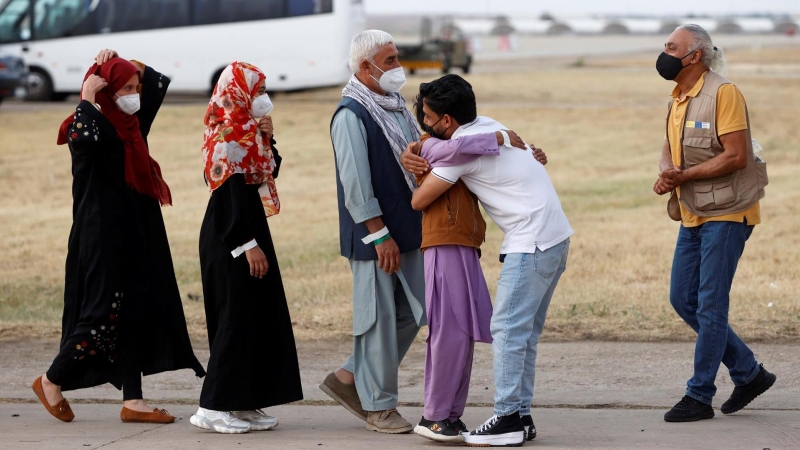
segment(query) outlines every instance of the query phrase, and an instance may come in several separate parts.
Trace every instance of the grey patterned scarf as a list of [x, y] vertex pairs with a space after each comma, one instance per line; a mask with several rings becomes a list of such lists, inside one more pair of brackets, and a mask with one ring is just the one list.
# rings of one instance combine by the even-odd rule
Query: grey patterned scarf
[[413, 141], [419, 141], [420, 135], [415, 120], [407, 108], [404, 97], [399, 93], [387, 93], [387, 95], [380, 95], [370, 90], [353, 75], [342, 91], [342, 96], [352, 98], [368, 110], [371, 116], [378, 124], [390, 144], [397, 162], [404, 175], [409, 188], [412, 192], [417, 186], [414, 175], [405, 170], [400, 162], [400, 156], [408, 144], [403, 130], [395, 120], [387, 111], [402, 111], [404, 117], [412, 134]]

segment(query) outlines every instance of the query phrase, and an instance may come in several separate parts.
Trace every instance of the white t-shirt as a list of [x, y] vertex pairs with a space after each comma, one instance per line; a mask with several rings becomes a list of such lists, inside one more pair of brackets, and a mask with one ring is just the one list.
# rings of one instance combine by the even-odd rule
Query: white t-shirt
[[[458, 179], [462, 179], [466, 185], [478, 198], [491, 218], [505, 234], [500, 253], [534, 253], [537, 248], [544, 251], [562, 242], [572, 235], [573, 231], [563, 211], [557, 194], [543, 165], [534, 158], [531, 149], [525, 150], [517, 148], [501, 147], [498, 156], [487, 155], [481, 156], [468, 163], [447, 167], [437, 167], [432, 170], [433, 175], [453, 185]], [[476, 120], [457, 129], [451, 138], [508, 129], [501, 124], [488, 117], [478, 116]]]

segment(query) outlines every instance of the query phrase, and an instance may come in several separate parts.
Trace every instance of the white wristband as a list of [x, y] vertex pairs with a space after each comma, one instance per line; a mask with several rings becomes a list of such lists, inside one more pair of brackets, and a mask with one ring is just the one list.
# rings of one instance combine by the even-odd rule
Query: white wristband
[[510, 147], [511, 147], [510, 139], [508, 133], [504, 130], [499, 130], [499, 131], [503, 137], [503, 146]]
[[238, 247], [232, 251], [231, 252], [232, 256], [235, 258], [239, 257], [240, 255], [246, 251], [256, 247], [258, 245], [255, 239], [252, 239], [252, 240]]
[[375, 233], [369, 235], [362, 239], [363, 244], [368, 244], [389, 234], [389, 231], [387, 227], [383, 227], [382, 229]]

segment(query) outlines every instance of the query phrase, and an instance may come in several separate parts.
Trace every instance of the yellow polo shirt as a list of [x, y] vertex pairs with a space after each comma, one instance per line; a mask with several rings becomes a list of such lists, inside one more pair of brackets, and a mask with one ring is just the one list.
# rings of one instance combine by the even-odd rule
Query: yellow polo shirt
[[[745, 98], [734, 84], [725, 84], [719, 88], [717, 96], [716, 121], [717, 132], [719, 136], [733, 132], [747, 129], [746, 108]], [[681, 166], [682, 143], [681, 138], [689, 99], [697, 96], [704, 84], [705, 74], [703, 74], [691, 90], [681, 102], [680, 97], [680, 88], [677, 84], [671, 94], [673, 102], [667, 126], [667, 135], [672, 153], [673, 165]], [[686, 209], [682, 203], [680, 205], [683, 227], [695, 227], [710, 221], [724, 221], [743, 222], [746, 218], [748, 225], [761, 224], [759, 201], [752, 206], [743, 212], [713, 217], [701, 217], [693, 214]], [[677, 187], [678, 195], [681, 187]]]

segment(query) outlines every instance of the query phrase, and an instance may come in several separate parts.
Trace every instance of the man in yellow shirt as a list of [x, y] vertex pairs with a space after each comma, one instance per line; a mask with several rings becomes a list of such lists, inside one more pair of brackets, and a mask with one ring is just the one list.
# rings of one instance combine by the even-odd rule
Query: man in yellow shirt
[[729, 293], [739, 258], [755, 225], [761, 223], [759, 199], [763, 194], [763, 183], [759, 186], [749, 132], [749, 122], [745, 100], [738, 88], [717, 74], [725, 63], [723, 53], [713, 45], [707, 32], [697, 25], [683, 25], [671, 34], [655, 66], [663, 78], [676, 81], [666, 126], [667, 132], [660, 165], [660, 174], [652, 189], [660, 196], [675, 190], [680, 199], [681, 225], [676, 246], [671, 274], [670, 301], [676, 311], [698, 334], [696, 345], [693, 377], [688, 381], [685, 397], [663, 416], [667, 422], [686, 422], [712, 418], [714, 414], [711, 404], [716, 390], [714, 382], [721, 362], [727, 366], [735, 388], [731, 396], [721, 407], [723, 414], [735, 413], [772, 386], [777, 378], [757, 363], [752, 352], [728, 325]]

